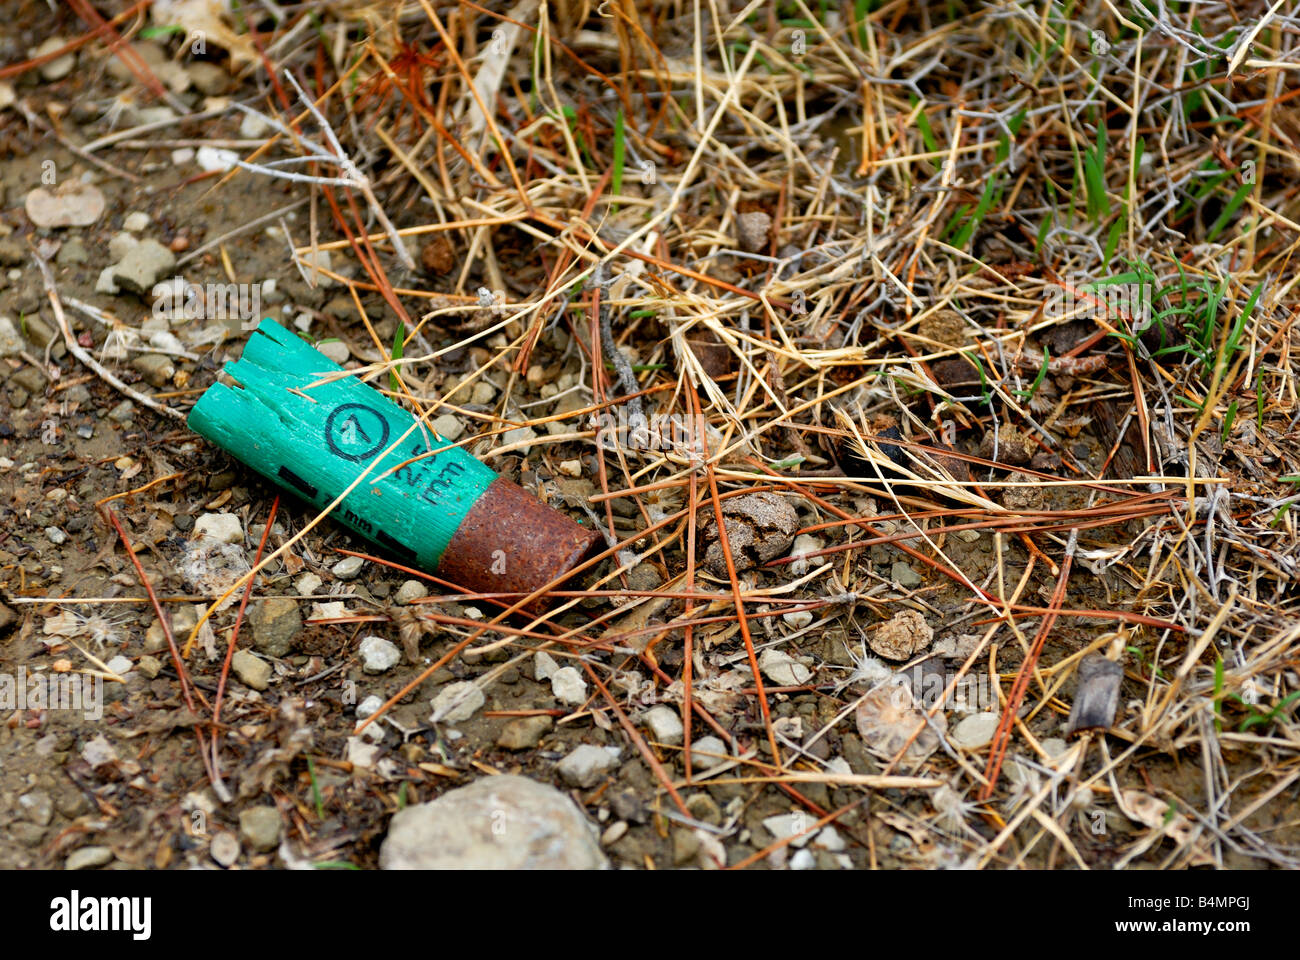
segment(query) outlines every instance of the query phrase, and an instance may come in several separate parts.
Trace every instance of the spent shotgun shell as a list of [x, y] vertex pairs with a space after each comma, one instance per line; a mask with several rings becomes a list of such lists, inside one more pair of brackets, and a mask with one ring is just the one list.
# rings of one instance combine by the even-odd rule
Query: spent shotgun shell
[[249, 340], [239, 361], [224, 366], [235, 387], [218, 382], [206, 390], [189, 415], [190, 428], [278, 485], [322, 509], [346, 493], [331, 515], [407, 565], [426, 570], [472, 592], [529, 594], [568, 573], [592, 552], [599, 535], [545, 504], [439, 436], [413, 416], [269, 318], [262, 321]]

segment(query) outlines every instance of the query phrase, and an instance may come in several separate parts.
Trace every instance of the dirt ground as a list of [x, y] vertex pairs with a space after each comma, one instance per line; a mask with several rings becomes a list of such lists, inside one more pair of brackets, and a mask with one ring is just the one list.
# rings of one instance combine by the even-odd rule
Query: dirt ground
[[[1276, 541], [1257, 572], [1207, 590], [1183, 552], [1122, 558], [1113, 551], [1174, 527], [1180, 508], [1081, 526], [1064, 606], [1100, 615], [1060, 617], [1046, 639], [993, 798], [977, 797], [991, 736], [964, 747], [951, 736], [973, 714], [1000, 714], [1055, 593], [1070, 526], [1105, 498], [1086, 485], [1033, 487], [1033, 478], [1108, 477], [1146, 475], [1144, 441], [1127, 425], [1134, 394], [1118, 340], [1070, 417], [1053, 416], [1052, 441], [1016, 462], [986, 438], [1016, 416], [972, 386], [949, 451], [967, 458], [966, 502], [926, 486], [879, 480], [883, 443], [855, 447], [843, 420], [817, 407], [764, 436], [763, 462], [803, 485], [780, 492], [825, 548], [921, 527], [928, 535], [789, 563], [789, 538], [776, 560], [733, 575], [690, 560], [710, 621], [693, 632], [695, 695], [733, 740], [731, 766], [687, 780], [682, 747], [652, 737], [645, 717], [658, 704], [682, 713], [684, 671], [686, 533], [667, 526], [661, 549], [622, 571], [605, 559], [570, 586], [593, 591], [547, 625], [594, 643], [585, 658], [615, 693], [567, 706], [537, 671], [536, 638], [489, 630], [450, 655], [498, 606], [425, 582], [426, 603], [398, 602], [411, 574], [374, 561], [340, 575], [341, 550], [389, 555], [328, 518], [257, 575], [237, 642], [270, 668], [262, 690], [231, 672], [218, 725], [210, 719], [243, 590], [215, 611], [185, 659], [188, 692], [110, 513], [120, 522], [179, 644], [224, 590], [252, 566], [274, 499], [281, 496], [264, 552], [279, 550], [319, 515], [168, 416], [130, 399], [124, 388], [183, 413], [243, 350], [249, 323], [268, 315], [317, 344], [341, 343], [350, 369], [390, 361], [400, 319], [351, 248], [331, 250], [327, 276], [293, 261], [294, 246], [345, 239], [322, 189], [243, 171], [205, 171], [193, 152], [206, 143], [247, 157], [271, 136], [226, 102], [292, 117], [250, 44], [189, 55], [154, 19], [120, 21], [150, 66], [211, 64], [170, 95], [195, 114], [151, 126], [162, 101], [97, 37], [76, 49], [76, 68], [53, 79], [41, 66], [0, 76], [15, 98], [0, 110], [0, 312], [21, 338], [0, 359], [0, 673], [103, 678], [115, 657], [127, 659], [102, 686], [102, 717], [65, 709], [0, 709], [0, 866], [108, 868], [374, 868], [393, 813], [485, 776], [513, 772], [558, 787], [587, 813], [614, 868], [687, 867], [737, 865], [820, 868], [1286, 866], [1298, 855], [1294, 654], [1287, 643], [1255, 664], [1275, 716], [1206, 746], [1259, 711], [1215, 685], [1214, 652], [1295, 635]], [[534, 441], [487, 460], [494, 469], [583, 524], [621, 540], [689, 504], [682, 469], [597, 445], [591, 434], [591, 290], [573, 283], [573, 311], [539, 331], [525, 372], [513, 365], [530, 320], [469, 341], [497, 318], [479, 288], [524, 305], [547, 285], [564, 245], [537, 221], [494, 225], [489, 248], [475, 227], [414, 237], [412, 271], [381, 241], [383, 268], [413, 318], [438, 310], [405, 345], [404, 383], [423, 410], [468, 378], [491, 389], [460, 391], [453, 407], [477, 456], [488, 457], [513, 423], [532, 422]], [[934, 321], [920, 343], [866, 331], [823, 343], [806, 328], [787, 346], [754, 308], [738, 346], [713, 368], [708, 333], [694, 369], [673, 346], [676, 327], [641, 304], [621, 305], [615, 326], [658, 410], [686, 410], [682, 382], [694, 382], [715, 424], [748, 382], [747, 426], [861, 377], [884, 355], [900, 363], [955, 344]], [[886, 671], [953, 678], [978, 642], [984, 644], [967, 677], [982, 700], [939, 711], [948, 738], [919, 764], [894, 763], [864, 743], [858, 707]], [[101, 292], [102, 273], [147, 240], [179, 257], [158, 279], [257, 286], [261, 314], [157, 324], [153, 293]], [[437, 45], [428, 21], [331, 4], [319, 6], [320, 36], [275, 46], [287, 26], [263, 22], [260, 45], [305, 77], [374, 36], [388, 58]], [[450, 219], [370, 132], [372, 102], [330, 115], [367, 170], [396, 229]], [[1110, 732], [1067, 737], [1079, 654], [1110, 649], [1124, 669]], [[827, 80], [817, 172], [860, 188], [862, 102]], [[863, 378], [854, 429], [883, 437], [882, 412], [904, 430], [891, 438], [926, 445], [933, 401], [902, 374], [888, 390]], [[69, 42], [90, 29], [69, 7], [7, 0], [0, 64], [20, 65], [51, 36]], [[766, 261], [704, 256], [735, 241], [716, 217], [671, 250], [681, 264], [748, 291], [762, 285]], [[91, 183], [104, 209], [86, 226], [37, 226], [28, 195]], [[919, 612], [933, 636], [911, 656], [866, 664], [879, 627], [903, 610]], [[1259, 449], [1251, 383], [1244, 386], [1236, 437], [1201, 436], [1211, 475], [1227, 476], [1233, 450]], [[430, 701], [452, 681], [479, 681], [486, 701], [467, 721], [430, 722]], [[400, 643], [414, 615], [420, 659], [368, 674], [358, 647], [370, 635]], [[744, 611], [754, 650], [788, 653], [786, 674], [767, 670], [767, 716], [760, 707], [732, 588], [748, 590]], [[567, 782], [557, 765], [581, 744], [620, 748], [618, 763], [585, 786]], [[562, 3], [555, 29], [608, 74], [612, 48], [577, 32], [604, 28]], [[294, 598], [302, 621], [272, 654], [256, 610], [268, 598]], [[680, 175], [701, 141], [688, 122], [661, 128], [663, 178]], [[771, 819], [788, 813], [803, 827], [830, 817], [842, 843], [784, 844]], [[466, 57], [491, 44], [495, 19], [461, 6], [454, 22]], [[1274, 447], [1293, 447], [1294, 397], [1259, 408]], [[1157, 707], [1178, 675], [1178, 695], [1217, 705], [1165, 726]], [[726, 331], [742, 330], [725, 289], [694, 285], [691, 309], [718, 308]], [[1187, 650], [1232, 603], [1241, 604], [1210, 652], [1180, 674]], [[361, 736], [357, 706], [373, 696], [384, 702], [446, 660]], [[220, 513], [238, 517], [240, 534], [224, 553], [194, 529]], [[538, 143], [525, 177], [543, 178], [567, 156], [561, 138]], [[1264, 497], [1288, 463], [1284, 454], [1256, 480], [1235, 469], [1233, 491]], [[507, 727], [530, 715], [553, 721], [529, 746], [507, 748]], [[766, 482], [755, 465], [735, 457], [721, 478], [724, 492]], [[653, 20], [674, 70], [690, 60], [664, 9]], [[973, 586], [1026, 607], [989, 640], [997, 603], [976, 602]], [[791, 225], [802, 244], [831, 240], [842, 216], [827, 204], [820, 226]], [[70, 351], [37, 259], [45, 258], [70, 334], [99, 370]], [[1261, 326], [1251, 334], [1260, 362], [1295, 339]], [[425, 91], [440, 112], [439, 85], [458, 81], [443, 49]], [[822, 369], [794, 359], [819, 348], [863, 351]], [[649, 217], [654, 193], [628, 176], [621, 196]], [[1011, 508], [1054, 530], [978, 524]], [[694, 116], [695, 85], [673, 73], [673, 106]], [[996, 231], [981, 227], [967, 246], [998, 266]], [[575, 120], [574, 154], [613, 150], [605, 127], [589, 143]], [[887, 10], [873, 22], [895, 36], [924, 35], [924, 23], [892, 20]], [[1042, 395], [1069, 398], [1079, 385], [1054, 367]], [[275, 808], [279, 829], [257, 831], [240, 813]], [[223, 801], [200, 751], [216, 736]], [[651, 267], [665, 297], [694, 280]], [[622, 396], [616, 365], [601, 363], [603, 397]], [[1061, 340], [1063, 354], [1098, 328], [1077, 320]], [[1159, 803], [1155, 821], [1143, 822], [1125, 790]], [[718, 155], [748, 150], [729, 118]], [[569, 209], [579, 211], [603, 168], [595, 161]], [[997, 485], [1019, 477], [1031, 483], [1017, 507]], [[773, 190], [749, 205], [774, 212], [793, 198]], [[1154, 584], [1183, 575], [1191, 606]], [[579, 69], [563, 93], [587, 115]], [[700, 469], [695, 504], [711, 519], [708, 479]], [[638, 226], [630, 215], [605, 233], [612, 246]], [[897, 518], [902, 511], [976, 511], [960, 517]], [[735, 201], [725, 176], [713, 184], [719, 208]], [[378, 122], [399, 132], [398, 98]], [[838, 520], [878, 516], [874, 534]], [[640, 729], [658, 772], [622, 724]], [[553, 656], [576, 664], [580, 649], [553, 646]], [[897, 776], [928, 778], [925, 786], [887, 786]], [[806, 200], [820, 181], [798, 170]], [[146, 128], [89, 152], [99, 138]], [[431, 149], [418, 168], [438, 179]], [[905, 543], [963, 579], [920, 561]], [[695, 716], [692, 737], [716, 733]], [[365, 229], [385, 233], [370, 210]]]

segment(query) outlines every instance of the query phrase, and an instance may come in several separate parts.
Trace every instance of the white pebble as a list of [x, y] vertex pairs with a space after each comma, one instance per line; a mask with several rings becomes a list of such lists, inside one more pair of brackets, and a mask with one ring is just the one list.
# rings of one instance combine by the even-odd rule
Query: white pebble
[[359, 573], [364, 563], [363, 558], [352, 556], [343, 558], [331, 568], [332, 575], [341, 580], [349, 580], [355, 578]]
[[486, 701], [483, 691], [473, 682], [464, 681], [450, 684], [443, 688], [432, 701], [433, 711], [429, 722], [457, 722], [470, 719]]
[[196, 157], [199, 166], [206, 172], [218, 171], [226, 172], [237, 166], [237, 162], [241, 157], [233, 150], [215, 148], [208, 146], [203, 146], [198, 149]]
[[206, 513], [195, 522], [194, 530], [197, 535], [212, 538], [223, 543], [239, 545], [243, 543], [244, 535], [242, 523], [237, 515], [229, 513]]
[[677, 711], [667, 705], [660, 705], [653, 708], [646, 714], [645, 721], [655, 741], [667, 745], [673, 745], [682, 743], [684, 730], [681, 718]]
[[559, 668], [558, 664], [552, 656], [544, 651], [537, 651], [534, 656], [534, 677], [539, 683], [552, 677]]
[[759, 658], [758, 664], [761, 671], [773, 682], [782, 686], [796, 686], [804, 684], [811, 676], [809, 668], [782, 651], [768, 648]]
[[783, 620], [788, 624], [797, 629], [802, 629], [810, 625], [814, 619], [813, 612], [804, 610], [786, 613], [782, 615]]
[[573, 667], [562, 667], [551, 674], [550, 679], [553, 693], [560, 702], [570, 706], [578, 706], [586, 701], [586, 684], [578, 670]]
[[321, 587], [323, 582], [321, 578], [314, 573], [308, 572], [301, 575], [295, 582], [295, 586], [301, 596], [311, 596]]
[[370, 636], [362, 640], [358, 648], [358, 652], [362, 658], [364, 672], [371, 674], [376, 674], [385, 672], [400, 662], [401, 653], [398, 647], [390, 641], [376, 636]]

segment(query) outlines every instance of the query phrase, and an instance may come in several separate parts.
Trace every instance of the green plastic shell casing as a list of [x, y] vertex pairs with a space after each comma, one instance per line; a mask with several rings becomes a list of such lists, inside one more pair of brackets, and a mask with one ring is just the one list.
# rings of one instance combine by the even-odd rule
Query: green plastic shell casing
[[435, 570], [462, 521], [498, 475], [463, 450], [452, 446], [408, 413], [268, 317], [262, 321], [249, 340], [239, 361], [226, 364], [225, 371], [239, 386], [216, 383], [205, 392], [188, 416], [189, 427], [267, 478], [318, 507], [325, 508], [365, 473], [333, 512], [332, 517], [415, 566]]

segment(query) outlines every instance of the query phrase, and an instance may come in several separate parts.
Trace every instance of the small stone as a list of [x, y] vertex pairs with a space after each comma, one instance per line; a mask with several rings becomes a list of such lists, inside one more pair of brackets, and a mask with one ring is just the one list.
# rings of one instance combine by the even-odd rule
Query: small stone
[[249, 617], [255, 649], [265, 656], [280, 658], [286, 656], [293, 649], [295, 638], [303, 626], [298, 603], [293, 598], [275, 597], [259, 601], [254, 607]]
[[401, 659], [401, 650], [389, 640], [375, 636], [370, 636], [363, 639], [358, 648], [358, 654], [362, 657], [364, 671], [368, 674], [378, 674], [383, 673], [400, 663]]
[[[481, 380], [473, 386], [470, 397], [470, 402], [475, 404], [486, 405], [491, 403], [495, 397], [497, 391], [494, 385], [485, 381]], [[507, 442], [503, 438], [503, 442]]]
[[553, 718], [547, 714], [513, 719], [506, 723], [496, 742], [497, 746], [507, 750], [518, 751], [535, 748], [539, 745], [543, 736], [553, 728]]
[[107, 415], [108, 420], [118, 423], [126, 423], [131, 420], [134, 412], [134, 403], [129, 400], [123, 400], [112, 408]]
[[145, 655], [140, 658], [136, 665], [140, 673], [148, 679], [155, 679], [161, 671], [162, 667], [162, 662], [155, 657], [150, 655]]
[[6, 831], [9, 839], [24, 847], [33, 848], [41, 846], [44, 842], [47, 828], [32, 823], [19, 821], [10, 824]]
[[195, 152], [194, 148], [188, 147], [182, 147], [171, 150], [171, 161], [174, 166], [183, 166], [193, 161], [195, 157]]
[[783, 651], [770, 648], [763, 651], [758, 660], [759, 667], [765, 676], [780, 686], [798, 686], [806, 683], [812, 674], [809, 668]]
[[796, 629], [803, 629], [811, 625], [815, 618], [813, 612], [804, 610], [786, 613], [782, 615], [783, 621]]
[[742, 250], [753, 253], [761, 251], [768, 246], [772, 220], [770, 215], [764, 211], [756, 210], [740, 214], [736, 219], [737, 241]]
[[[41, 65], [39, 69], [41, 76], [48, 81], [56, 81], [65, 77], [74, 69], [76, 62], [76, 55], [74, 51], [55, 58]], [[56, 35], [50, 37], [31, 52], [32, 57], [36, 58], [49, 54], [66, 46], [69, 41]]]
[[9, 82], [0, 81], [0, 110], [6, 109], [12, 106], [16, 101], [16, 97], [13, 86]]
[[16, 356], [25, 349], [25, 345], [11, 317], [0, 315], [0, 358]]
[[469, 719], [486, 703], [486, 698], [481, 688], [471, 681], [462, 681], [446, 685], [432, 701], [433, 711], [429, 722], [461, 722]]
[[995, 712], [982, 712], [966, 717], [956, 724], [949, 736], [949, 741], [955, 746], [969, 750], [975, 750], [991, 743], [999, 723], [999, 714]]
[[437, 435], [449, 441], [453, 442], [457, 440], [463, 435], [465, 428], [460, 419], [450, 414], [443, 414], [433, 420], [431, 426]]
[[789, 842], [796, 847], [803, 847], [813, 838], [813, 834], [804, 832], [815, 822], [814, 818], [808, 814], [800, 811], [767, 817], [762, 821], [763, 827], [778, 841], [793, 838]]
[[149, 226], [150, 218], [148, 214], [140, 211], [134, 211], [126, 214], [123, 221], [123, 228], [135, 234], [144, 230]]
[[910, 565], [901, 561], [897, 561], [892, 564], [891, 571], [891, 579], [904, 588], [920, 586], [923, 580]]
[[586, 683], [576, 668], [572, 667], [564, 667], [556, 670], [550, 677], [551, 684], [553, 693], [560, 702], [569, 706], [579, 706], [587, 700]]
[[656, 742], [667, 745], [674, 745], [683, 743], [684, 728], [678, 711], [666, 705], [658, 705], [649, 710], [645, 717], [645, 722], [651, 733], [652, 737]]
[[692, 753], [692, 766], [698, 770], [705, 770], [725, 762], [729, 758], [729, 753], [725, 744], [720, 738], [711, 735], [694, 740], [691, 747]]
[[[367, 742], [360, 737], [348, 737], [347, 742], [345, 756], [346, 761], [355, 767], [369, 769], [374, 767], [379, 758], [381, 750], [379, 744]], [[374, 725], [366, 730], [374, 730], [378, 731], [382, 729]]]
[[686, 801], [687, 812], [696, 820], [717, 825], [722, 822], [722, 812], [718, 805], [708, 793], [698, 793], [689, 797]]
[[536, 681], [541, 682], [545, 681], [552, 677], [559, 668], [557, 661], [548, 653], [544, 651], [537, 651], [534, 656], [534, 677]]
[[397, 605], [407, 605], [418, 599], [428, 596], [428, 588], [423, 581], [415, 580], [406, 580], [398, 589], [394, 598]]
[[77, 180], [68, 180], [52, 190], [41, 187], [31, 190], [26, 196], [24, 205], [28, 218], [35, 226], [45, 228], [84, 227], [96, 223], [105, 210], [105, 199], [101, 191], [93, 185]]
[[379, 854], [382, 869], [455, 869], [530, 870], [601, 869], [607, 865], [592, 829], [583, 813], [563, 792], [523, 777], [510, 774], [484, 777], [466, 786], [451, 790], [431, 802], [405, 807], [393, 817]]
[[917, 611], [905, 610], [898, 613], [879, 627], [867, 633], [867, 641], [872, 651], [884, 658], [894, 660], [906, 660], [927, 648], [932, 641], [933, 631], [925, 620]]
[[583, 476], [583, 468], [581, 460], [574, 460], [569, 460], [561, 461], [559, 465], [559, 472], [566, 476], [575, 478]]
[[109, 863], [114, 857], [112, 850], [106, 846], [87, 846], [78, 849], [69, 854], [65, 862], [65, 870], [74, 871], [95, 868]]
[[239, 128], [239, 136], [243, 139], [262, 139], [271, 128], [265, 119], [253, 113], [244, 113]]
[[322, 579], [317, 574], [310, 572], [305, 572], [295, 582], [295, 587], [301, 596], [311, 596], [316, 594], [316, 591], [320, 589], [323, 583]]
[[31, 822], [40, 826], [48, 826], [51, 821], [53, 813], [53, 804], [50, 796], [45, 790], [34, 790], [29, 793], [23, 795], [18, 798], [18, 804], [23, 815]]
[[67, 540], [67, 534], [57, 527], [51, 526], [45, 528], [45, 534], [48, 540], [56, 546], [61, 545]]
[[812, 842], [812, 846], [834, 853], [843, 851], [847, 846], [846, 842], [840, 835], [834, 826], [827, 826], [818, 832]]
[[84, 744], [81, 751], [82, 757], [93, 770], [104, 766], [115, 763], [118, 759], [116, 750], [101, 733]]
[[611, 846], [623, 837], [629, 831], [629, 826], [627, 822], [623, 820], [618, 820], [609, 826], [601, 836], [600, 841], [602, 846]]
[[331, 568], [331, 572], [338, 580], [353, 580], [360, 572], [364, 564], [362, 557], [348, 556], [338, 562]]
[[589, 744], [582, 744], [575, 749], [557, 765], [557, 771], [568, 785], [585, 789], [594, 786], [604, 775], [618, 766], [621, 751], [616, 747], [602, 747]]
[[695, 859], [700, 850], [700, 840], [693, 830], [682, 828], [674, 830], [672, 846], [673, 856], [673, 862], [675, 866], [683, 866]]
[[98, 276], [95, 287], [95, 293], [117, 296], [120, 292], [120, 290], [113, 278], [114, 266], [108, 266], [101, 271]]
[[807, 556], [822, 549], [825, 545], [822, 540], [809, 534], [801, 534], [795, 537], [790, 553], [792, 561], [789, 567], [790, 573], [795, 576], [802, 576], [809, 571], [812, 560]]
[[129, 232], [120, 232], [110, 238], [108, 246], [110, 257], [118, 262], [139, 245], [139, 239]]
[[319, 341], [315, 348], [334, 363], [341, 365], [349, 359], [351, 354], [347, 344], [336, 338]]
[[231, 662], [232, 667], [238, 678], [246, 685], [255, 690], [262, 691], [267, 689], [271, 675], [271, 665], [247, 650], [239, 650], [234, 655]]
[[314, 251], [308, 250], [298, 258], [308, 277], [322, 288], [333, 286], [338, 282], [321, 271], [331, 271], [331, 256], [328, 250], [318, 249]]
[[240, 156], [234, 150], [214, 148], [209, 146], [198, 147], [196, 155], [196, 160], [200, 168], [207, 172], [219, 171], [226, 172], [236, 167]]
[[239, 840], [232, 834], [224, 831], [214, 836], [209, 847], [209, 853], [213, 860], [226, 869], [231, 866], [238, 860], [241, 851]]
[[196, 520], [194, 530], [198, 536], [211, 538], [222, 543], [237, 545], [242, 545], [244, 538], [244, 533], [241, 520], [237, 515], [229, 513], [207, 513]]
[[240, 836], [243, 842], [257, 852], [266, 852], [276, 848], [279, 843], [282, 823], [278, 809], [272, 806], [261, 805], [243, 811], [239, 814]]
[[56, 262], [63, 266], [72, 266], [86, 263], [89, 258], [84, 242], [78, 237], [71, 237], [63, 243], [56, 256]]
[[149, 653], [158, 653], [167, 649], [167, 643], [162, 624], [156, 620], [146, 630], [144, 645], [144, 652]]
[[124, 676], [132, 670], [134, 665], [130, 659], [124, 656], [119, 655], [112, 658], [108, 661], [106, 665], [109, 671], [119, 676]]
[[810, 850], [802, 849], [795, 852], [789, 862], [789, 868], [792, 870], [802, 871], [815, 869], [816, 865], [816, 859], [814, 854]]
[[366, 719], [375, 714], [383, 706], [383, 701], [378, 695], [369, 695], [358, 705], [355, 712], [358, 719]]
[[145, 239], [128, 252], [124, 258], [114, 266], [112, 277], [114, 282], [128, 291], [141, 295], [151, 292], [160, 279], [172, 271], [176, 263], [176, 257], [169, 248], [152, 239]]
[[131, 366], [141, 373], [146, 382], [156, 388], [161, 388], [167, 385], [175, 375], [176, 369], [174, 362], [167, 355], [154, 353], [145, 353], [132, 357]]
[[512, 445], [518, 443], [524, 444], [512, 452], [524, 458], [532, 449], [531, 442], [537, 438], [537, 433], [530, 427], [525, 426], [506, 431], [502, 436], [502, 445]]

